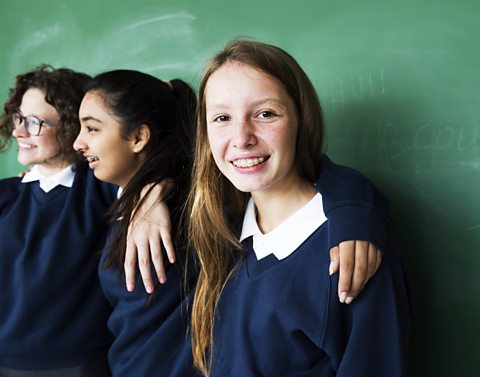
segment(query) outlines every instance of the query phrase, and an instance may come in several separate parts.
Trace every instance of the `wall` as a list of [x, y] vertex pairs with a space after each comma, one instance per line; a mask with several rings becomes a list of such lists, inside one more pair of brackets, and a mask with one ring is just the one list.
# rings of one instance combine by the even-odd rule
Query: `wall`
[[[389, 196], [392, 204], [392, 235], [400, 245], [411, 270], [417, 291], [417, 303], [410, 358], [410, 376], [459, 376], [476, 374], [480, 305], [480, 203], [478, 194], [480, 185], [480, 114], [480, 51], [478, 47], [480, 3], [467, 0], [448, 1], [432, 0], [417, 1], [321, 0], [285, 2], [270, 0], [214, 1], [118, 1], [19, 0], [10, 2], [0, 2], [0, 100], [4, 101], [15, 75], [42, 63], [65, 66], [92, 74], [115, 68], [132, 68], [143, 70], [166, 79], [178, 76], [196, 85], [203, 62], [232, 37], [247, 36], [280, 45], [296, 57], [311, 77], [323, 102], [328, 130], [328, 153], [335, 161], [353, 166], [365, 173]], [[15, 162], [15, 152], [14, 148], [0, 156], [0, 177], [11, 176], [24, 169]]]

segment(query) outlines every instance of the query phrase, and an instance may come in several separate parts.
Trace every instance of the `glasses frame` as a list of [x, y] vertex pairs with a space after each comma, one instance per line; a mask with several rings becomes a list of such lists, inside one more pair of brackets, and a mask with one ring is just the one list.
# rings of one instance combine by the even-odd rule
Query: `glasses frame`
[[[19, 126], [23, 124], [24, 127], [27, 133], [32, 136], [38, 136], [40, 133], [43, 125], [45, 124], [49, 126], [59, 126], [63, 123], [59, 122], [56, 122], [42, 119], [37, 116], [33, 115], [30, 115], [24, 116], [18, 112], [14, 112], [12, 115], [12, 120], [15, 130]], [[33, 133], [29, 131], [30, 124], [29, 119], [35, 119], [38, 123], [38, 131], [37, 133]], [[15, 121], [15, 117], [19, 118], [20, 122]]]

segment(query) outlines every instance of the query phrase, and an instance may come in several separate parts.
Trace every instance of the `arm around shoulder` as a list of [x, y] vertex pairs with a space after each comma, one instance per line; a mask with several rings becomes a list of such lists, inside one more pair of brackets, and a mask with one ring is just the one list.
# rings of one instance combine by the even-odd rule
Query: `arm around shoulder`
[[321, 173], [316, 183], [317, 189], [322, 196], [325, 214], [329, 221], [329, 242], [330, 248], [346, 240], [362, 240], [372, 243], [381, 250], [385, 251], [389, 213], [389, 203], [385, 196], [375, 187], [371, 181], [359, 172], [351, 168], [335, 164], [324, 155], [321, 164]]

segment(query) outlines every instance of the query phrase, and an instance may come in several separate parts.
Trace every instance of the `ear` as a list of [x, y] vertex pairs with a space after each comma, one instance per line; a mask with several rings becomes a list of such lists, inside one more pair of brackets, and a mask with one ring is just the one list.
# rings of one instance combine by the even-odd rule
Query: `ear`
[[134, 153], [138, 153], [142, 152], [148, 143], [150, 139], [151, 135], [150, 128], [145, 124], [140, 124], [132, 133], [132, 150]]

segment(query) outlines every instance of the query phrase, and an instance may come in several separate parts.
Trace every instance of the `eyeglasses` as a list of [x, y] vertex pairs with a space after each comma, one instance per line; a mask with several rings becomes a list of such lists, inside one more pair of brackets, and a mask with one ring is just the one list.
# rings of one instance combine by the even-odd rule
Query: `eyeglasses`
[[18, 113], [14, 113], [12, 116], [12, 120], [15, 128], [17, 128], [23, 124], [26, 130], [30, 135], [34, 136], [38, 136], [40, 132], [43, 125], [45, 124], [51, 126], [59, 126], [62, 124], [59, 122], [55, 122], [41, 119], [36, 116], [32, 115], [24, 116]]

